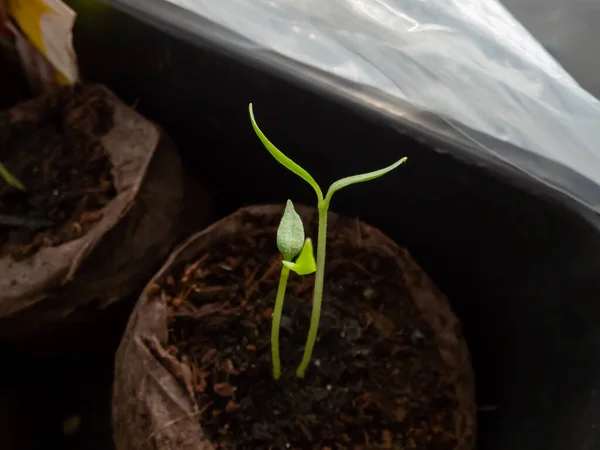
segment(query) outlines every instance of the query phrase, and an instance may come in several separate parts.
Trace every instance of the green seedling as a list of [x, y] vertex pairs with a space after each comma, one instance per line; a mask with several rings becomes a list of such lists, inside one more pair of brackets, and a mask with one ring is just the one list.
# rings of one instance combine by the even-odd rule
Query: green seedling
[[2, 163], [0, 163], [0, 176], [6, 183], [23, 191], [27, 190], [26, 189], [22, 182], [15, 176], [10, 173]]
[[334, 182], [329, 188], [325, 196], [319, 186], [314, 179], [308, 172], [285, 155], [271, 143], [257, 125], [253, 112], [252, 104], [249, 104], [249, 113], [253, 129], [265, 147], [278, 162], [304, 180], [313, 188], [316, 193], [318, 201], [317, 205], [318, 213], [318, 227], [316, 269], [313, 296], [313, 301], [310, 325], [303, 357], [296, 373], [298, 378], [303, 378], [310, 363], [317, 336], [321, 311], [324, 281], [326, 245], [327, 221], [328, 210], [333, 194], [341, 189], [350, 185], [375, 179], [388, 173], [406, 161], [406, 157], [385, 168], [368, 173], [347, 177]]
[[277, 292], [273, 316], [271, 336], [271, 347], [273, 371], [273, 376], [276, 380], [280, 378], [281, 372], [279, 349], [279, 337], [280, 323], [282, 314], [287, 283], [290, 271], [295, 272], [300, 275], [307, 275], [315, 272], [316, 268], [311, 238], [304, 238], [304, 230], [302, 220], [295, 210], [291, 201], [288, 199], [277, 233], [277, 246], [283, 257], [279, 284]]

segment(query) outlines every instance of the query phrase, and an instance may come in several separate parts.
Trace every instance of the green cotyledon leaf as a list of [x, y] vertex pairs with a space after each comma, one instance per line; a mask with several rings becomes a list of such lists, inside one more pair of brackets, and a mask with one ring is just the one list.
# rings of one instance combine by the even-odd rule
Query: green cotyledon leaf
[[252, 126], [255, 132], [265, 147], [277, 161], [289, 170], [305, 180], [308, 184], [312, 186], [316, 193], [319, 201], [322, 201], [323, 197], [322, 191], [312, 176], [307, 171], [292, 160], [271, 143], [258, 126], [254, 116], [252, 104], [250, 102], [249, 107], [249, 112]]
[[339, 190], [350, 185], [368, 181], [381, 177], [397, 167], [407, 161], [406, 156], [390, 166], [376, 171], [347, 177], [334, 182], [330, 187], [327, 193], [325, 200], [326, 204], [328, 204], [333, 194]]
[[312, 242], [311, 238], [306, 238], [303, 248], [295, 262], [284, 261], [283, 264], [291, 270], [300, 275], [308, 275], [314, 273], [316, 270], [316, 264]]

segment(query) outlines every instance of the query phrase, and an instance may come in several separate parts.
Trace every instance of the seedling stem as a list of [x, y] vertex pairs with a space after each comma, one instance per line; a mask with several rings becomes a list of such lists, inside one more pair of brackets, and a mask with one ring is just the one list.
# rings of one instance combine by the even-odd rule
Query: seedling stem
[[280, 324], [282, 315], [287, 282], [289, 277], [290, 269], [284, 265], [282, 265], [281, 273], [276, 298], [272, 322], [271, 339], [271, 347], [273, 371], [273, 376], [275, 380], [279, 379], [281, 375], [281, 368], [279, 350], [279, 336]]

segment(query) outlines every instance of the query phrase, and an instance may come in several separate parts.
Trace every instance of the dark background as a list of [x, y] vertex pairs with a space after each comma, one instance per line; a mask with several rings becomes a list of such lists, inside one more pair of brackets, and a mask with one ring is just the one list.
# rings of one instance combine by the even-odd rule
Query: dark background
[[[600, 450], [596, 427], [600, 412], [600, 334], [596, 325], [600, 311], [600, 237], [597, 229], [562, 204], [543, 195], [543, 189], [518, 189], [507, 177], [453, 158], [449, 149], [420, 135], [418, 141], [378, 118], [361, 115], [279, 79], [215, 53], [186, 44], [115, 12], [102, 10], [101, 17], [81, 9], [74, 42], [85, 80], [104, 82], [140, 112], [161, 124], [177, 142], [189, 174], [206, 182], [221, 217], [245, 204], [283, 201], [288, 198], [313, 205], [312, 190], [273, 161], [255, 137], [248, 123], [247, 104], [254, 101], [257, 120], [269, 138], [325, 185], [343, 176], [382, 167], [405, 155], [410, 163], [382, 179], [337, 193], [331, 210], [358, 217], [380, 228], [408, 249], [447, 295], [464, 325], [476, 370], [479, 405], [485, 408], [480, 415], [480, 450]], [[0, 440], [7, 449], [111, 449], [110, 424], [110, 390], [112, 357], [132, 301], [108, 312], [94, 348], [63, 356], [44, 357], [15, 351], [13, 345], [5, 342], [0, 387]], [[600, 21], [600, 9], [590, 1], [562, 2], [539, 0], [506, 5], [588, 90], [600, 92], [599, 64], [592, 38]], [[64, 437], [60, 423], [72, 414], [81, 416], [82, 426], [73, 437]]]

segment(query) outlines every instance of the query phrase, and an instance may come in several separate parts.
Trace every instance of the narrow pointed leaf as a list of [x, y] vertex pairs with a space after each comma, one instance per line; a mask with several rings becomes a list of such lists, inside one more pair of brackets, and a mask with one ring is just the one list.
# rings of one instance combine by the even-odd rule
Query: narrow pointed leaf
[[307, 238], [300, 254], [297, 258], [293, 267], [286, 266], [296, 273], [300, 275], [308, 275], [314, 273], [316, 270], [316, 262], [313, 249], [312, 240], [309, 238]]
[[330, 187], [327, 193], [325, 202], [329, 202], [333, 194], [339, 190], [350, 185], [354, 184], [369, 181], [381, 177], [405, 162], [406, 162], [407, 158], [405, 157], [391, 165], [385, 168], [375, 171], [363, 174], [356, 175], [347, 177], [339, 180], [333, 183]]
[[286, 261], [292, 261], [301, 251], [303, 247], [305, 235], [302, 220], [295, 210], [292, 202], [288, 199], [277, 233], [277, 246]]
[[288, 157], [273, 145], [263, 133], [258, 126], [254, 117], [252, 104], [250, 102], [249, 106], [249, 110], [252, 126], [255, 132], [263, 144], [273, 157], [281, 164], [289, 170], [303, 179], [309, 184], [311, 185], [317, 194], [319, 200], [322, 200], [323, 196], [320, 188], [312, 176], [304, 169]]
[[6, 183], [23, 191], [27, 190], [26, 189], [19, 179], [18, 179], [8, 171], [5, 166], [1, 163], [0, 164], [0, 177], [2, 177]]

